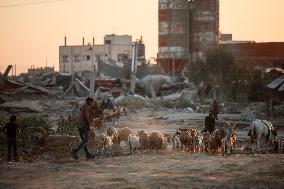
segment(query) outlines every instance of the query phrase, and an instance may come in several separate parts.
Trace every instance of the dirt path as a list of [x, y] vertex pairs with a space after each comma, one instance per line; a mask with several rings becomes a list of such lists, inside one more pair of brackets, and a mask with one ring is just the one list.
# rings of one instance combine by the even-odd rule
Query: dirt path
[[206, 155], [202, 154], [191, 155], [182, 153], [162, 154], [163, 153], [154, 152], [146, 155], [134, 155], [121, 157], [105, 158], [98, 158], [93, 161], [80, 160], [77, 162], [71, 159], [66, 159], [50, 161], [39, 161], [31, 163], [20, 162], [13, 165], [1, 165], [0, 172], [1, 176], [0, 181], [0, 188], [21, 188], [25, 189], [38, 188], [43, 188], [47, 189], [56, 188], [150, 188], [279, 188], [283, 188], [284, 168], [283, 170], [284, 158], [284, 154], [278, 155], [273, 154], [265, 155], [235, 155], [227, 157]]
[[[183, 152], [175, 152], [168, 150], [167, 152], [161, 151], [138, 151], [131, 155], [116, 157], [98, 157], [92, 161], [87, 161], [83, 159], [76, 161], [70, 158], [69, 152], [59, 158], [49, 154], [42, 155], [30, 162], [17, 162], [11, 165], [4, 163], [0, 164], [0, 188], [14, 189], [17, 188], [25, 189], [42, 188], [46, 189], [59, 188], [104, 188], [108, 189], [131, 188], [233, 188], [271, 188], [280, 189], [284, 188], [284, 154], [258, 154], [254, 155], [242, 154], [237, 154], [228, 156], [201, 154], [187, 154]], [[178, 112], [166, 110], [144, 109], [130, 111], [128, 116], [120, 121], [120, 127], [128, 126], [135, 132], [141, 129], [149, 131], [158, 130], [163, 132], [174, 133], [177, 127], [182, 127], [195, 128], [199, 130], [203, 129], [203, 121], [206, 114], [191, 114], [183, 112]], [[247, 128], [243, 127], [237, 130], [239, 142], [238, 147], [239, 149], [244, 142], [248, 141], [247, 132]], [[222, 119], [230, 117], [238, 120], [238, 115], [220, 115]], [[283, 128], [280, 128], [280, 133], [283, 137]]]

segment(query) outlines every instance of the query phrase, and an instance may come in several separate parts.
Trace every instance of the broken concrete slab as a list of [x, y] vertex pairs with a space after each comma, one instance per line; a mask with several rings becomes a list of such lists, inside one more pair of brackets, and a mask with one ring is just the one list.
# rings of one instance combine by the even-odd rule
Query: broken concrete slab
[[147, 103], [147, 100], [143, 97], [139, 95], [135, 94], [136, 95], [127, 95], [119, 96], [119, 97], [115, 99], [114, 103], [116, 104], [114, 105], [120, 106], [124, 106], [128, 107], [137, 108], [145, 107]]
[[249, 108], [247, 108], [241, 112], [241, 120], [246, 121], [254, 121], [256, 118], [256, 112]]
[[6, 102], [0, 105], [0, 109], [11, 112], [37, 112], [39, 113], [43, 111], [42, 107], [39, 103], [38, 101], [24, 100], [22, 101], [20, 101]]

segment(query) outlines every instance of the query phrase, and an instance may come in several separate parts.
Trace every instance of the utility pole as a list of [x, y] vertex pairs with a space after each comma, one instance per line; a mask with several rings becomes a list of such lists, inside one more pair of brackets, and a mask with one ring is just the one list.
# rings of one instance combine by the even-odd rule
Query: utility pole
[[73, 59], [73, 49], [71, 45], [70, 49], [71, 47], [71, 55], [70, 59], [71, 63], [71, 79], [72, 91], [71, 95], [72, 93], [72, 96], [74, 96], [75, 82], [74, 68]]
[[89, 51], [91, 51], [91, 61], [92, 69], [91, 74], [90, 87], [89, 96], [91, 96], [91, 98], [94, 94], [95, 87], [96, 73], [96, 66], [94, 65], [93, 56], [93, 46], [89, 48]]
[[172, 74], [173, 77], [175, 77], [175, 53], [173, 51], [173, 61], [172, 59], [173, 66], [172, 64], [173, 68], [171, 69], [173, 69]]
[[132, 56], [131, 71], [131, 91], [134, 95], [135, 93], [136, 78], [136, 74], [135, 76], [137, 69], [137, 62], [138, 46], [138, 42], [134, 42], [132, 45]]

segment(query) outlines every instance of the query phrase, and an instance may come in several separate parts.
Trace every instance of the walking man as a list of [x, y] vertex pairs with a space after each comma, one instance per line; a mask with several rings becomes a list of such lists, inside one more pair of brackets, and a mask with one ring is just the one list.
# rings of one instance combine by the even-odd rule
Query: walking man
[[94, 157], [94, 155], [90, 154], [88, 150], [89, 135], [91, 119], [91, 110], [92, 104], [94, 100], [92, 98], [88, 97], [86, 100], [86, 103], [80, 109], [79, 115], [78, 118], [78, 129], [80, 136], [81, 140], [82, 140], [78, 147], [72, 150], [71, 153], [74, 159], [78, 160], [78, 154], [77, 156], [78, 151], [82, 148], [84, 148], [85, 153], [86, 157], [87, 160], [95, 158]]

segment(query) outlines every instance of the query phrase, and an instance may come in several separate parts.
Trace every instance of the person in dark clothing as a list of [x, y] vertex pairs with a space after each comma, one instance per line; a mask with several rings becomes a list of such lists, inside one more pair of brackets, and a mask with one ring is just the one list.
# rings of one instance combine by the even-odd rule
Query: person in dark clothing
[[216, 99], [213, 99], [212, 109], [213, 115], [216, 120], [218, 120], [218, 114], [220, 113], [220, 109], [218, 103]]
[[203, 131], [201, 132], [209, 132], [210, 134], [214, 132], [215, 130], [215, 118], [213, 117], [213, 113], [211, 110], [209, 113], [209, 117], [208, 115], [205, 119], [205, 127]]
[[16, 139], [17, 133], [21, 132], [20, 131], [18, 126], [16, 122], [17, 120], [16, 116], [14, 115], [13, 114], [10, 118], [10, 120], [4, 127], [4, 132], [5, 132], [7, 136], [8, 152], [7, 157], [7, 161], [9, 164], [12, 163], [12, 149], [14, 154], [13, 160], [17, 161], [18, 153], [17, 155], [17, 150]]
[[86, 104], [81, 107], [80, 112], [78, 118], [78, 129], [80, 137], [82, 141], [78, 146], [78, 147], [72, 150], [71, 153], [73, 156], [73, 158], [77, 160], [78, 158], [78, 154], [77, 156], [78, 151], [82, 148], [84, 148], [85, 153], [87, 161], [89, 159], [93, 159], [94, 157], [94, 155], [90, 154], [88, 150], [88, 146], [87, 145], [89, 141], [89, 135], [91, 120], [91, 110], [92, 104], [94, 100], [92, 98], [88, 97], [86, 100]]

